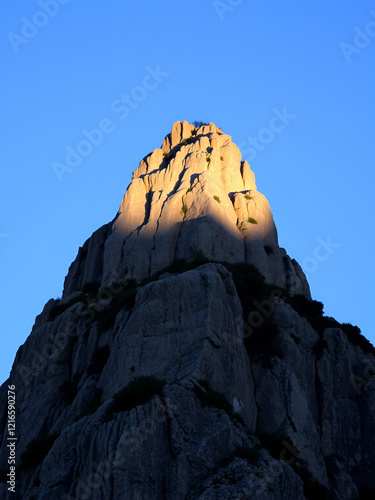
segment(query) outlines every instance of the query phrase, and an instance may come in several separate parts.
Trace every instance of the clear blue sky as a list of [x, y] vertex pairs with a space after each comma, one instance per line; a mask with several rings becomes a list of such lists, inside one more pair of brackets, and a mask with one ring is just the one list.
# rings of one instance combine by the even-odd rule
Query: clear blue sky
[[[0, 43], [2, 75], [0, 81], [1, 117], [0, 247], [1, 283], [0, 291], [1, 321], [0, 382], [7, 377], [18, 347], [24, 342], [47, 299], [60, 297], [64, 278], [79, 248], [95, 229], [114, 218], [133, 172], [144, 155], [159, 146], [177, 119], [212, 121], [233, 137], [255, 172], [258, 188], [269, 199], [279, 233], [280, 244], [309, 271], [309, 280], [313, 296], [325, 304], [325, 313], [360, 326], [364, 334], [375, 343], [373, 324], [374, 281], [374, 200], [375, 66], [375, 7], [370, 0], [246, 0], [136, 1], [138, 2], [77, 0], [25, 1], [2, 0], [0, 8]], [[85, 137], [82, 131], [96, 129], [100, 124], [110, 130], [73, 171], [63, 173], [61, 183], [51, 165], [55, 162], [66, 165], [67, 146], [75, 149]], [[284, 125], [272, 117], [284, 111], [291, 116]], [[329, 237], [334, 244], [327, 253], [320, 244]], [[144, 77], [159, 70], [156, 79]]]

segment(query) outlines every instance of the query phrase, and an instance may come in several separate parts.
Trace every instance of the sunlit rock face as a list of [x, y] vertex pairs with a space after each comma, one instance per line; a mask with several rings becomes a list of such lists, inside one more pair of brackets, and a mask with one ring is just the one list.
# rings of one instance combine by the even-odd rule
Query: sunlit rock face
[[64, 292], [65, 296], [78, 289], [87, 282], [100, 280], [103, 286], [110, 282], [114, 274], [133, 278], [139, 281], [167, 267], [176, 259], [192, 261], [202, 259], [218, 262], [244, 262], [255, 265], [264, 276], [267, 283], [284, 288], [291, 294], [303, 294], [310, 297], [308, 284], [298, 264], [287, 256], [285, 251], [279, 247], [277, 233], [270, 207], [266, 199], [257, 189], [254, 175], [247, 161], [242, 161], [239, 149], [226, 134], [212, 123], [197, 128], [185, 121], [175, 123], [170, 134], [164, 139], [161, 149], [156, 149], [141, 161], [134, 173], [117, 215], [109, 230], [107, 225], [92, 236], [96, 241], [100, 239], [102, 255], [91, 258], [91, 252], [98, 252], [98, 245], [86, 242], [81, 253], [73, 264], [66, 279]]
[[[257, 191], [253, 173], [230, 138], [212, 124], [195, 129], [190, 123], [178, 121], [159, 148], [144, 159], [134, 174], [115, 220], [95, 231], [79, 250], [67, 276], [63, 300], [50, 299], [36, 319], [31, 334], [18, 351], [8, 380], [0, 388], [0, 497], [33, 500], [326, 500], [375, 499], [375, 350], [357, 329], [322, 316], [322, 304], [306, 299], [310, 292], [301, 268], [278, 246], [276, 229], [267, 199]], [[9, 386], [15, 391], [16, 475], [15, 494], [8, 491], [10, 427], [8, 422]], [[232, 263], [254, 263], [269, 283], [283, 287], [266, 286], [253, 266]]]

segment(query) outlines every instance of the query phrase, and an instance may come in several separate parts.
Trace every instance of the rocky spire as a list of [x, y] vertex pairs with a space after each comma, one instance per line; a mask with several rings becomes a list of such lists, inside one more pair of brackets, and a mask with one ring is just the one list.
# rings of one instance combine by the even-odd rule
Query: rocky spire
[[[156, 149], [142, 160], [134, 173], [117, 215], [112, 225], [103, 227], [88, 240], [72, 265], [65, 283], [64, 297], [79, 288], [86, 282], [100, 280], [103, 286], [110, 282], [114, 274], [131, 277], [139, 281], [167, 267], [176, 259], [192, 260], [205, 259], [212, 261], [235, 263], [244, 262], [255, 265], [265, 277], [267, 283], [285, 288], [291, 294], [298, 293], [310, 297], [308, 284], [298, 263], [288, 257], [284, 249], [279, 248], [277, 233], [269, 203], [257, 189], [254, 175], [247, 161], [242, 161], [240, 151], [230, 138], [212, 123], [196, 128], [187, 121], [174, 123], [171, 133], [166, 136], [160, 149]], [[98, 248], [102, 249], [98, 256]]]
[[[0, 388], [0, 458], [0, 498], [9, 498], [10, 477], [16, 477], [14, 498], [46, 500], [54, 499], [205, 500], [255, 498], [259, 500], [314, 499], [352, 500], [375, 498], [375, 350], [357, 327], [323, 316], [321, 303], [307, 299], [309, 289], [299, 266], [278, 246], [275, 225], [266, 199], [256, 189], [253, 173], [230, 138], [212, 124], [197, 129], [184, 121], [176, 124], [161, 146], [143, 160], [134, 174], [115, 220], [96, 231], [82, 247], [66, 278], [64, 299], [48, 301], [23, 346], [18, 350], [9, 379]], [[177, 259], [205, 259], [218, 262], [188, 264], [180, 261], [152, 279], [139, 282]], [[286, 292], [267, 285], [250, 265], [232, 265], [238, 262], [255, 264], [270, 284], [285, 286]]]

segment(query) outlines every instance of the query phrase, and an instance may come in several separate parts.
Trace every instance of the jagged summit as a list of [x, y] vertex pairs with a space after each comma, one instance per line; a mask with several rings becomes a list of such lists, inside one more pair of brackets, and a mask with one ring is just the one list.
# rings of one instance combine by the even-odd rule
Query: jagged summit
[[141, 280], [167, 267], [176, 259], [192, 260], [207, 259], [211, 261], [244, 262], [255, 265], [265, 277], [266, 282], [285, 288], [290, 294], [299, 293], [310, 297], [308, 284], [298, 263], [288, 257], [285, 251], [278, 246], [277, 232], [269, 205], [266, 199], [257, 189], [254, 175], [247, 161], [242, 161], [239, 149], [226, 134], [212, 123], [195, 128], [192, 124], [184, 121], [174, 123], [171, 133], [166, 136], [160, 149], [156, 149], [142, 160], [133, 174], [132, 179], [113, 224], [102, 227], [85, 243], [71, 267], [64, 286], [64, 296], [68, 295], [88, 282], [100, 281], [104, 287], [112, 280], [114, 273]]
[[[9, 498], [9, 483], [15, 483], [15, 498], [35, 500], [224, 500], [316, 500], [359, 500], [375, 498], [375, 350], [356, 328], [323, 316], [323, 304], [308, 299], [308, 285], [298, 265], [278, 246], [275, 225], [266, 199], [257, 191], [253, 175], [230, 138], [212, 124], [196, 129], [186, 122], [176, 123], [160, 148], [145, 158], [134, 174], [115, 220], [95, 232], [81, 248], [67, 275], [63, 300], [48, 300], [24, 345], [19, 348], [8, 380], [0, 388], [0, 418], [0, 498]], [[168, 271], [155, 274], [149, 279], [142, 280], [176, 260]], [[254, 263], [267, 279], [267, 285], [254, 266], [236, 263]]]

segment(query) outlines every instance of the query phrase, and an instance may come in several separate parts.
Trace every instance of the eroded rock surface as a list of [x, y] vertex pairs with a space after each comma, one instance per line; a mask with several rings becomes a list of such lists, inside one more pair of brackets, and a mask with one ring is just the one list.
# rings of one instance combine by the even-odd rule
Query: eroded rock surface
[[85, 243], [71, 267], [65, 282], [64, 295], [68, 295], [88, 282], [98, 280], [107, 285], [115, 273], [141, 280], [169, 266], [176, 258], [190, 260], [204, 259], [220, 262], [245, 262], [253, 264], [262, 272], [267, 282], [287, 289], [292, 293], [301, 293], [310, 296], [309, 287], [301, 269], [295, 266], [283, 249], [279, 249], [277, 233], [270, 207], [265, 197], [257, 191], [254, 174], [246, 161], [241, 161], [241, 153], [230, 137], [212, 123], [197, 128], [185, 121], [175, 123], [170, 134], [164, 140], [161, 149], [156, 149], [141, 161], [133, 176], [114, 222], [100, 229]]
[[[267, 200], [256, 189], [253, 173], [229, 138], [211, 123], [196, 130], [186, 122], [177, 122], [159, 149], [144, 159], [136, 171], [114, 222], [99, 229], [82, 247], [66, 278], [63, 301], [48, 300], [24, 345], [19, 348], [10, 376], [0, 389], [0, 406], [6, 409], [8, 384], [16, 387], [17, 480], [15, 498], [35, 500], [85, 500], [89, 499], [170, 500], [272, 499], [276, 500], [373, 498], [375, 490], [375, 359], [373, 347], [354, 329], [323, 317], [316, 303], [309, 300], [309, 288], [299, 265], [278, 247], [276, 230]], [[6, 411], [0, 415], [0, 497], [10, 498], [6, 482], [9, 452]], [[127, 390], [141, 377], [146, 377], [134, 400], [129, 393], [121, 400], [121, 390]], [[235, 263], [255, 264], [265, 278], [265, 283], [251, 265], [236, 267]], [[153, 274], [169, 266], [176, 258], [182, 260], [160, 275]], [[152, 393], [150, 379], [164, 386]], [[128, 405], [114, 408], [116, 397]], [[216, 263], [192, 262], [205, 258]], [[248, 222], [252, 216], [259, 224]]]

